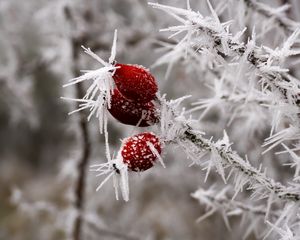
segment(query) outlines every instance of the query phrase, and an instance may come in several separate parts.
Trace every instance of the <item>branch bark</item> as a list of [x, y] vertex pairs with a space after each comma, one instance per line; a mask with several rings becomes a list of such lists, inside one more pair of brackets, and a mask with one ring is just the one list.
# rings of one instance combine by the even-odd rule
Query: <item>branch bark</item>
[[[75, 189], [75, 194], [76, 198], [75, 202], [75, 206], [78, 212], [78, 216], [76, 218], [74, 227], [73, 240], [81, 240], [81, 235], [82, 223], [83, 223], [81, 215], [84, 209], [85, 195], [86, 174], [87, 168], [89, 162], [89, 158], [91, 150], [87, 121], [87, 117], [85, 113], [81, 110], [80, 115], [79, 124], [82, 137], [82, 154], [78, 162], [77, 168], [78, 170], [78, 177]], [[78, 54], [81, 48], [77, 41], [72, 41], [73, 51], [73, 58], [75, 65], [73, 70], [74, 76], [80, 75], [76, 62], [77, 62]], [[76, 93], [78, 100], [84, 96], [84, 91], [83, 87], [81, 83], [76, 84]]]
[[[248, 189], [260, 196], [258, 198], [267, 198], [275, 196], [284, 201], [295, 202], [300, 202], [300, 193], [298, 187], [288, 187], [267, 176], [266, 172], [256, 168], [253, 166], [230, 147], [230, 144], [222, 141], [215, 142], [210, 139], [203, 138], [203, 133], [199, 133], [196, 129], [192, 127], [184, 116], [184, 111], [179, 114], [175, 106], [177, 105], [172, 105], [172, 101], [166, 101], [164, 97], [158, 99], [161, 109], [161, 119], [160, 123], [161, 127], [161, 135], [163, 139], [166, 139], [165, 143], [175, 143], [182, 147], [188, 156], [197, 156], [197, 158], [203, 156], [206, 151], [213, 154], [217, 154], [220, 159], [220, 166], [215, 165], [219, 173], [218, 167], [225, 171], [226, 168], [230, 170], [229, 176], [233, 172], [237, 177], [235, 183], [237, 193], [245, 186], [248, 185]], [[225, 179], [225, 173], [223, 173], [223, 179]]]
[[[82, 214], [84, 210], [85, 201], [86, 179], [86, 173], [90, 155], [91, 151], [91, 147], [89, 134], [86, 113], [80, 110], [79, 115], [79, 126], [82, 142], [82, 152], [77, 165], [78, 176], [77, 180], [75, 184], [75, 200], [74, 204], [78, 214], [74, 222], [73, 235], [73, 240], [81, 240], [83, 220]], [[72, 49], [73, 54], [72, 55], [73, 65], [72, 70], [73, 76], [80, 76], [80, 69], [78, 65], [79, 57], [81, 50], [81, 45], [83, 45], [86, 40], [86, 38], [71, 36], [70, 42]], [[85, 94], [84, 87], [82, 83], [80, 83], [75, 85], [76, 91], [76, 98], [81, 99]], [[64, 11], [67, 21], [69, 21], [70, 25], [74, 24], [71, 10], [67, 7], [65, 7]]]
[[266, 176], [266, 174], [257, 169], [250, 165], [250, 163], [246, 161], [242, 158], [235, 152], [225, 146], [216, 146], [213, 142], [202, 137], [194, 133], [193, 133], [193, 128], [189, 127], [184, 133], [182, 137], [192, 142], [201, 149], [206, 150], [210, 152], [215, 148], [222, 159], [224, 167], [228, 167], [233, 168], [239, 172], [241, 172], [249, 177], [249, 179], [252, 182], [261, 186], [266, 190], [271, 193], [273, 193], [283, 200], [292, 201], [296, 201], [296, 202], [300, 201], [300, 192], [295, 192], [287, 187], [278, 182], [276, 182], [272, 179]]

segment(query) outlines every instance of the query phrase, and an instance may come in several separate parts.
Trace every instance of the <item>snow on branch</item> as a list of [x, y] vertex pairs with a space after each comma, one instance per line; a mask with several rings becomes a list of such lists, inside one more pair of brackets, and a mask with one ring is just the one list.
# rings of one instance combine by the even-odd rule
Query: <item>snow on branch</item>
[[[208, 1], [208, 3], [213, 17], [205, 17], [198, 12], [193, 11], [189, 9], [184, 9], [163, 5], [156, 3], [148, 3], [153, 7], [162, 10], [176, 19], [181, 25], [169, 27], [160, 31], [174, 32], [170, 37], [184, 33], [185, 34], [176, 46], [183, 46], [187, 49], [192, 49], [197, 53], [206, 55], [214, 64], [209, 64], [214, 66], [223, 65], [228, 65], [243, 59], [254, 68], [256, 74], [259, 78], [263, 90], [271, 89], [275, 93], [280, 95], [284, 102], [295, 105], [299, 108], [300, 104], [300, 93], [299, 80], [288, 74], [288, 70], [280, 66], [284, 59], [289, 56], [296, 55], [300, 53], [299, 49], [291, 49], [294, 43], [296, 42], [300, 32], [298, 27], [294, 32], [286, 41], [280, 49], [272, 50], [263, 46], [260, 47], [255, 44], [255, 33], [253, 33], [252, 39], [248, 43], [240, 42], [239, 39], [242, 35], [244, 30], [234, 35], [229, 31], [231, 21], [221, 23], [217, 15]], [[159, 64], [166, 63], [163, 57], [157, 60]], [[184, 54], [181, 50], [180, 54]]]
[[90, 84], [83, 97], [79, 96], [76, 98], [62, 97], [62, 99], [78, 103], [78, 108], [68, 113], [71, 114], [82, 111], [88, 109], [90, 113], [87, 118], [88, 122], [92, 116], [97, 116], [99, 124], [99, 128], [101, 135], [104, 131], [106, 147], [106, 154], [108, 159], [110, 159], [110, 155], [108, 142], [107, 119], [107, 108], [111, 108], [111, 97], [114, 86], [113, 76], [115, 71], [118, 67], [114, 66], [116, 54], [117, 36], [117, 30], [115, 30], [111, 50], [111, 54], [108, 63], [90, 49], [83, 46], [81, 46], [86, 54], [87, 54], [103, 66], [95, 70], [82, 70], [83, 74], [70, 80], [67, 84], [63, 85], [63, 87], [67, 87], [79, 84], [83, 82], [89, 82]]
[[[230, 189], [228, 186], [223, 188], [222, 190], [218, 190], [213, 186], [208, 189], [199, 188], [198, 190], [191, 194], [192, 197], [199, 200], [200, 203], [204, 203], [210, 208], [215, 210], [211, 213], [219, 211], [226, 213], [227, 216], [232, 216], [241, 215], [245, 212], [250, 212], [256, 215], [264, 216], [267, 214], [267, 210], [264, 205], [255, 205], [255, 206], [241, 202], [236, 200], [232, 200], [229, 196]], [[196, 221], [199, 222], [205, 219], [202, 217]]]
[[285, 200], [300, 201], [300, 196], [299, 189], [294, 189], [291, 187], [286, 187], [270, 178], [266, 176], [266, 171], [262, 171], [262, 169], [257, 169], [252, 166], [249, 162], [243, 159], [226, 144], [221, 143], [220, 141], [215, 142], [206, 139], [201, 136], [194, 134], [192, 129], [190, 128], [185, 131], [184, 137], [194, 143], [198, 147], [209, 151], [218, 156], [220, 161], [219, 166], [221, 166], [225, 169], [226, 168], [231, 168], [231, 172], [235, 173], [235, 187], [236, 191], [242, 191], [244, 186], [247, 184], [251, 185], [248, 188], [254, 191], [254, 194], [259, 194], [261, 198], [267, 198], [270, 194], [274, 193], [280, 198]]
[[[245, 43], [239, 40], [246, 29], [242, 30], [234, 35], [229, 29], [231, 21], [222, 23], [208, 0], [211, 16], [204, 16], [199, 12], [192, 11], [190, 8], [184, 9], [153, 3], [148, 4], [163, 11], [175, 18], [181, 24], [161, 30], [173, 33], [170, 37], [178, 36], [179, 42], [168, 49], [167, 53], [158, 59], [154, 65], [169, 64], [168, 73], [174, 62], [180, 59], [191, 60], [188, 64], [194, 61], [202, 79], [208, 68], [214, 69], [207, 78], [209, 87], [214, 90], [215, 96], [208, 99], [202, 99], [193, 103], [193, 107], [190, 112], [203, 110], [200, 119], [211, 109], [218, 106], [224, 117], [228, 112], [228, 126], [232, 123], [234, 119], [241, 118], [246, 119], [244, 124], [248, 126], [247, 136], [252, 137], [256, 130], [261, 131], [264, 127], [271, 126], [270, 137], [266, 139], [263, 147], [267, 147], [264, 153], [285, 142], [294, 144], [299, 142], [300, 112], [300, 81], [288, 73], [288, 69], [284, 68], [283, 64], [287, 57], [300, 54], [299, 48], [294, 46], [299, 40], [300, 28], [296, 28], [281, 46], [274, 49], [256, 44], [256, 34], [254, 29], [252, 39]], [[282, 130], [282, 126], [291, 126]]]
[[[247, 186], [247, 189], [253, 192], [252, 196], [261, 199], [268, 199], [276, 196], [285, 201], [300, 202], [300, 187], [296, 185], [294, 186], [285, 186], [278, 182], [267, 176], [266, 170], [262, 170], [262, 166], [258, 169], [252, 166], [248, 160], [241, 157], [232, 149], [226, 132], [224, 130], [224, 138], [217, 141], [205, 138], [203, 133], [199, 131], [193, 126], [195, 122], [191, 119], [185, 119], [185, 110], [179, 111], [176, 109], [184, 99], [184, 97], [174, 101], [167, 101], [164, 96], [159, 98], [161, 106], [161, 120], [160, 124], [161, 128], [161, 138], [167, 143], [175, 143], [182, 147], [188, 157], [192, 159], [194, 163], [203, 165], [203, 156], [210, 152], [210, 160], [204, 163], [208, 175], [214, 166], [225, 182], [234, 174], [234, 186], [236, 194], [241, 191]], [[226, 174], [227, 169], [230, 171]]]
[[299, 28], [300, 24], [286, 17], [283, 13], [283, 12], [288, 10], [291, 6], [287, 4], [281, 6], [277, 8], [273, 8], [263, 3], [259, 2], [255, 0], [244, 0], [245, 3], [247, 7], [257, 12], [266, 18], [273, 18], [275, 22], [289, 34], [293, 32]]
[[237, 216], [241, 217], [241, 225], [246, 225], [246, 230], [243, 236], [243, 239], [246, 239], [252, 232], [257, 233], [262, 230], [261, 226], [264, 221], [265, 217], [269, 215], [269, 219], [273, 221], [280, 215], [277, 211], [270, 211], [268, 214], [268, 208], [263, 204], [254, 204], [249, 201], [243, 202], [231, 199], [230, 194], [230, 188], [231, 187], [227, 186], [221, 189], [217, 189], [214, 185], [207, 189], [199, 188], [198, 190], [191, 194], [191, 196], [199, 201], [199, 204], [204, 205], [206, 213], [199, 217], [197, 220], [198, 223], [202, 221], [216, 213], [221, 215], [228, 229], [231, 230], [229, 218], [232, 216], [236, 217]]
[[[280, 226], [287, 226], [290, 231], [295, 231], [299, 223], [300, 186], [297, 182], [286, 186], [267, 176], [266, 168], [263, 170], [261, 164], [258, 169], [251, 165], [247, 158], [244, 159], [236, 152], [231, 148], [231, 144], [225, 130], [223, 139], [215, 141], [210, 138], [204, 137], [204, 133], [197, 130], [198, 122], [184, 116], [188, 113], [183, 109], [179, 110], [180, 103], [187, 97], [183, 97], [175, 100], [167, 101], [164, 96], [157, 96], [161, 107], [160, 136], [166, 144], [174, 144], [180, 146], [193, 164], [201, 165], [206, 172], [205, 182], [210, 172], [214, 169], [221, 177], [226, 184], [232, 175], [234, 180], [230, 183], [234, 188], [234, 194], [230, 200], [226, 195], [230, 185], [217, 193], [211, 189], [204, 191], [197, 192], [193, 194], [199, 201], [207, 206], [207, 212], [197, 220], [198, 222], [217, 212], [221, 213], [227, 227], [230, 228], [228, 216], [237, 215], [244, 217], [246, 213], [259, 216], [254, 218], [258, 221], [254, 221], [251, 216], [251, 224], [247, 227], [246, 236], [253, 232], [261, 231], [262, 222], [267, 222], [270, 227], [269, 233], [262, 229], [265, 238], [269, 236], [272, 232], [280, 234], [286, 230]], [[244, 190], [252, 192], [252, 196], [248, 199], [265, 200], [264, 204], [257, 206], [249, 205], [245, 200], [241, 202], [234, 200], [239, 192]], [[293, 240], [298, 239], [299, 233], [291, 234]]]
[[[231, 229], [229, 217], [233, 216], [237, 216], [241, 217], [241, 225], [245, 226], [245, 230], [242, 238], [245, 239], [253, 232], [258, 240], [264, 236], [264, 240], [273, 232], [280, 236], [285, 236], [289, 238], [282, 238], [285, 239], [300, 239], [297, 230], [299, 224], [296, 214], [298, 210], [298, 204], [286, 204], [284, 208], [279, 205], [275, 208], [271, 209], [271, 204], [270, 200], [266, 205], [261, 203], [260, 204], [256, 203], [255, 205], [249, 201], [239, 201], [231, 199], [231, 191], [229, 186], [218, 189], [214, 185], [207, 189], [200, 188], [190, 195], [198, 200], [200, 204], [205, 206], [206, 213], [199, 217], [197, 221], [198, 222], [202, 221], [214, 214], [219, 213], [222, 217], [228, 229]], [[265, 229], [263, 226], [265, 223], [269, 225], [269, 230]], [[288, 230], [289, 234], [286, 234]]]

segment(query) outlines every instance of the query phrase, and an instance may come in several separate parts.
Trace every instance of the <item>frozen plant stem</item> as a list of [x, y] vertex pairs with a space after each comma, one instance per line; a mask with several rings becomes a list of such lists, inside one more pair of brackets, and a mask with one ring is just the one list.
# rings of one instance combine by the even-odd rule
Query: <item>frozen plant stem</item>
[[[80, 158], [77, 166], [78, 170], [78, 175], [77, 182], [75, 188], [75, 206], [79, 213], [75, 221], [74, 230], [74, 240], [80, 240], [82, 221], [81, 214], [84, 208], [85, 183], [86, 175], [86, 170], [88, 165], [90, 153], [90, 146], [88, 128], [86, 114], [81, 111], [80, 114], [79, 124], [82, 137], [82, 154]], [[72, 41], [73, 49], [73, 58], [75, 63], [76, 63], [78, 55], [79, 50], [81, 49], [77, 41]], [[77, 98], [81, 98], [84, 94], [82, 83], [76, 85], [76, 92]], [[74, 76], [78, 76], [80, 73], [75, 64], [74, 70]]]
[[[203, 35], [209, 38], [212, 46], [209, 50], [214, 50], [217, 56], [225, 62], [230, 63], [233, 58], [245, 58], [249, 64], [255, 68], [259, 76], [259, 79], [269, 88], [273, 88], [273, 91], [278, 91], [284, 102], [288, 103], [292, 101], [295, 106], [300, 107], [300, 94], [289, 85], [293, 85], [297, 87], [298, 79], [296, 79], [283, 69], [277, 70], [278, 66], [268, 65], [276, 60], [273, 55], [262, 48], [254, 44], [249, 51], [249, 45], [238, 41], [231, 33], [224, 31], [226, 30], [220, 22], [213, 18], [204, 18], [199, 12], [195, 12], [189, 9], [187, 10], [154, 3], [149, 3], [153, 8], [157, 8], [178, 19], [184, 24], [179, 26], [181, 30], [177, 30], [178, 26], [162, 29], [162, 31], [167, 31], [176, 32], [172, 35], [186, 31], [190, 37], [195, 33]], [[206, 47], [200, 45], [194, 44], [193, 47], [196, 52], [200, 49]], [[299, 35], [299, 27], [289, 38], [294, 38]], [[296, 52], [291, 55], [298, 55], [300, 52]], [[271, 68], [275, 66], [275, 70]]]
[[[179, 110], [179, 104], [187, 97], [183, 97], [179, 99], [168, 101], [163, 96], [158, 98], [159, 104], [161, 108], [161, 117], [160, 121], [161, 137], [165, 142], [167, 144], [176, 144], [183, 148], [184, 151], [190, 159], [192, 159], [194, 164], [204, 165], [208, 175], [212, 167], [216, 168], [217, 172], [221, 175], [225, 183], [233, 174], [234, 178], [234, 185], [235, 193], [234, 198], [238, 192], [242, 191], [245, 187], [252, 192], [252, 196], [257, 199], [267, 199], [271, 202], [275, 198], [281, 199], [282, 201], [293, 202], [300, 202], [300, 194], [298, 186], [285, 186], [271, 178], [267, 177], [266, 170], [262, 171], [261, 165], [258, 169], [252, 166], [248, 160], [241, 157], [232, 149], [226, 132], [224, 132], [224, 138], [217, 141], [213, 141], [212, 138], [208, 139], [204, 137], [204, 133], [199, 131], [192, 126], [194, 121], [191, 118], [187, 119], [184, 115], [186, 114], [185, 109]], [[211, 155], [205, 164], [203, 158], [208, 151]], [[225, 170], [229, 170], [229, 174], [225, 174]]]
[[[291, 80], [289, 74], [276, 72], [272, 73], [264, 73], [261, 69], [261, 67], [266, 65], [268, 58], [263, 58], [257, 54], [255, 49], [247, 53], [247, 49], [245, 45], [238, 46], [239, 44], [229, 39], [227, 43], [230, 50], [232, 50], [237, 56], [242, 57], [246, 52], [247, 54], [246, 59], [252, 65], [258, 70], [261, 71], [261, 74], [267, 80], [270, 85], [275, 87], [281, 94], [284, 100], [288, 102], [289, 98], [289, 94], [286, 89], [279, 84], [277, 83], [283, 82], [289, 83]], [[228, 57], [226, 53], [222, 52], [220, 48], [222, 41], [220, 37], [216, 33], [211, 30], [199, 27], [201, 28], [198, 29], [204, 32], [213, 39], [214, 43], [214, 49], [218, 49], [217, 54], [225, 59]], [[295, 104], [300, 108], [300, 101], [296, 95], [290, 94], [291, 96], [295, 98]]]
[[[293, 32], [299, 27], [299, 23], [295, 22], [292, 20], [286, 17], [282, 14], [276, 14], [271, 11], [277, 9], [273, 9], [266, 5], [262, 3], [259, 3], [255, 0], [244, 0], [245, 3], [247, 7], [257, 12], [261, 15], [268, 19], [269, 18], [274, 18], [274, 19], [278, 24], [278, 26], [282, 28], [287, 34], [291, 34]], [[285, 9], [284, 10], [288, 9], [288, 1], [283, 1], [285, 5]]]
[[[85, 194], [86, 174], [91, 148], [88, 129], [87, 118], [86, 114], [82, 110], [79, 113], [79, 125], [82, 143], [82, 152], [77, 164], [77, 168], [78, 174], [75, 185], [75, 200], [74, 204], [76, 209], [78, 213], [74, 221], [73, 232], [73, 240], [80, 240], [81, 236], [83, 221], [82, 213], [84, 209], [85, 198]], [[72, 56], [73, 66], [72, 68], [73, 76], [78, 76], [81, 74], [78, 65], [78, 61], [79, 55], [81, 51], [82, 39], [71, 36]], [[76, 98], [81, 99], [85, 94], [85, 92], [82, 83], [80, 83], [75, 85], [76, 91]], [[65, 9], [65, 16], [68, 21], [72, 24], [72, 15], [70, 10], [67, 6]]]
[[249, 179], [251, 185], [259, 185], [265, 188], [268, 192], [273, 193], [279, 197], [280, 199], [294, 201], [300, 201], [300, 193], [291, 191], [288, 188], [270, 178], [267, 177], [265, 173], [263, 173], [259, 170], [250, 165], [250, 163], [241, 158], [238, 154], [226, 146], [216, 146], [213, 142], [206, 139], [198, 135], [193, 133], [193, 129], [188, 126], [187, 130], [183, 134], [182, 138], [190, 140], [192, 142], [201, 149], [204, 149], [210, 152], [215, 148], [218, 153], [223, 161], [222, 163], [224, 167], [230, 167], [239, 172], [241, 172], [246, 175]]
[[[192, 197], [199, 200], [199, 203], [203, 203], [210, 207], [214, 209], [211, 214], [219, 210], [224, 211], [228, 213], [235, 213], [236, 215], [240, 215], [244, 213], [251, 213], [258, 216], [263, 216], [263, 217], [267, 215], [267, 209], [262, 205], [253, 205], [249, 203], [246, 203], [234, 200], [228, 195], [227, 196], [228, 187], [221, 190], [215, 190], [212, 186], [209, 190], [205, 190], [201, 188], [195, 192], [191, 194]], [[278, 217], [276, 212], [271, 212], [272, 215]], [[198, 221], [205, 219], [201, 216]]]

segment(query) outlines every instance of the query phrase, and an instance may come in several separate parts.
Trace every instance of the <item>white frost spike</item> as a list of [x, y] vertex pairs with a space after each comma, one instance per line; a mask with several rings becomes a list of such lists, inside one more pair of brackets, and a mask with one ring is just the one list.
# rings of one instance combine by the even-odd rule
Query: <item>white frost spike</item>
[[271, 206], [273, 202], [274, 194], [274, 192], [272, 191], [269, 196], [267, 203], [267, 205], [265, 217], [265, 220], [266, 222], [269, 217], [270, 212], [271, 210]]
[[[268, 239], [267, 238], [271, 233], [271, 232], [275, 230], [275, 231], [281, 235], [279, 231], [277, 230], [280, 230], [279, 226], [285, 224], [283, 223], [287, 223], [289, 219], [290, 218], [295, 214], [297, 214], [298, 206], [298, 204], [292, 203], [287, 203], [281, 213], [281, 215], [276, 221], [274, 224], [271, 224], [272, 228], [269, 231], [264, 237], [264, 239]], [[295, 238], [281, 238], [284, 239], [292, 240]]]
[[264, 154], [272, 149], [283, 142], [289, 140], [298, 140], [300, 137], [300, 133], [298, 128], [291, 125], [289, 127], [282, 130], [266, 139], [264, 145], [263, 143], [262, 147], [269, 146], [262, 154]]
[[[236, 94], [236, 91], [241, 90], [242, 83], [241, 79], [245, 79], [250, 80], [250, 85], [256, 88], [258, 80], [261, 88], [261, 92], [265, 94], [271, 89], [271, 96], [267, 102], [272, 101], [272, 106], [280, 106], [271, 100], [279, 97], [279, 101], [285, 102], [287, 111], [282, 112], [282, 117], [287, 117], [299, 127], [298, 118], [294, 117], [298, 110], [295, 98], [299, 92], [299, 79], [292, 79], [288, 71], [281, 62], [288, 56], [299, 54], [300, 50], [297, 46], [300, 29], [298, 24], [289, 29], [295, 31], [284, 44], [282, 48], [273, 50], [269, 48], [255, 44], [256, 35], [254, 29], [252, 33], [252, 40], [246, 44], [239, 39], [243, 31], [235, 35], [229, 31], [230, 21], [221, 23], [209, 0], [206, 0], [212, 16], [203, 17], [201, 13], [191, 10], [188, 5], [188, 10], [154, 3], [148, 3], [154, 8], [160, 9], [179, 21], [179, 26], [169, 27], [165, 28], [165, 31], [169, 31], [171, 35], [181, 33], [180, 38], [178, 35], [178, 41], [168, 48], [166, 54], [156, 61], [156, 65], [167, 64], [170, 66], [181, 59], [185, 59], [187, 53], [190, 58], [188, 62], [196, 66], [200, 66], [200, 70], [206, 72], [207, 68], [213, 68], [217, 69], [221, 66], [227, 69], [234, 64], [239, 63], [238, 72], [234, 74], [236, 76], [235, 87], [232, 93]], [[254, 8], [259, 9], [278, 20], [283, 20], [283, 24], [287, 23], [287, 19], [277, 15], [277, 9], [275, 12], [265, 8], [255, 1], [251, 1], [250, 5], [254, 4]], [[208, 109], [219, 103], [225, 102], [223, 98], [223, 102], [214, 101], [218, 98], [211, 100], [203, 101], [198, 104], [199, 109]], [[240, 110], [234, 112], [232, 120], [239, 117], [246, 112]], [[241, 3], [239, 6], [245, 5]], [[249, 88], [247, 86], [244, 90]]]
[[66, 84], [62, 86], [65, 87], [79, 83], [84, 81], [91, 80], [96, 80], [100, 79], [103, 75], [104, 74], [115, 69], [115, 67], [111, 66], [106, 66], [108, 67], [103, 67], [99, 69], [95, 70], [85, 70], [83, 75], [80, 76], [72, 79]]
[[126, 201], [130, 200], [129, 199], [129, 192], [128, 175], [128, 170], [127, 165], [123, 164], [125, 166], [120, 169], [120, 184], [119, 184], [122, 194], [123, 199]]
[[294, 235], [292, 231], [287, 224], [284, 225], [284, 229], [277, 226], [273, 224], [268, 221], [267, 220], [267, 224], [269, 224], [274, 231], [280, 235], [280, 236], [279, 240], [293, 240], [300, 239], [295, 236]]
[[97, 173], [96, 177], [100, 176], [107, 175], [106, 176], [103, 181], [99, 184], [96, 190], [97, 191], [99, 191], [108, 180], [112, 177], [113, 179], [113, 185], [115, 189], [115, 193], [117, 201], [119, 198], [119, 189], [121, 190], [122, 196], [125, 201], [129, 201], [129, 194], [128, 173], [128, 169], [127, 165], [123, 163], [121, 154], [119, 153], [116, 159], [111, 160], [105, 163], [93, 165], [90, 168], [90, 170]]
[[214, 19], [219, 25], [220, 23], [220, 22], [219, 18], [217, 14], [213, 8], [209, 0], [207, 0], [207, 3]]
[[223, 139], [216, 142], [217, 145], [221, 147], [224, 147], [226, 151], [230, 148], [231, 145], [229, 141], [229, 138], [225, 130], [223, 132]]
[[111, 50], [111, 55], [109, 59], [109, 63], [113, 64], [114, 60], [115, 60], [116, 52], [117, 36], [117, 29], [115, 29], [113, 43]]
[[189, 10], [187, 10], [175, 7], [164, 5], [157, 3], [149, 2], [148, 4], [154, 8], [156, 8], [162, 10], [171, 15], [172, 13], [183, 16], [192, 16], [196, 17], [197, 16], [201, 16], [200, 13], [197, 13], [197, 14]]
[[264, 47], [267, 52], [271, 54], [270, 55], [281, 62], [286, 58], [293, 55], [297, 55], [300, 54], [299, 48], [291, 50], [292, 46], [296, 43], [298, 36], [299, 38], [300, 31], [300, 27], [293, 32], [285, 42], [282, 47], [281, 49], [276, 48], [275, 50], [271, 49], [267, 47]]
[[292, 167], [290, 168], [295, 168], [294, 179], [294, 180], [298, 179], [300, 171], [300, 156], [299, 156], [284, 144], [282, 144], [282, 145], [291, 156], [292, 157], [292, 161], [294, 162], [290, 163], [289, 163], [285, 165], [289, 165]]
[[[184, 140], [180, 140], [182, 141], [177, 141], [177, 144], [182, 148], [183, 148], [187, 155], [187, 159], [188, 158], [192, 160], [192, 163], [188, 166], [191, 166], [195, 164], [197, 165], [201, 165], [202, 159], [208, 152], [206, 151], [199, 151], [199, 149], [190, 141]], [[207, 167], [206, 169], [208, 169]]]
[[191, 10], [190, 3], [190, 2], [191, 1], [187, 0], [187, 4], [186, 2], [187, 8], [189, 10]]
[[236, 172], [235, 174], [234, 181], [235, 185], [234, 187], [235, 193], [232, 198], [233, 199], [235, 199], [238, 193], [243, 191], [244, 186], [250, 181], [248, 177], [247, 179], [247, 175], [246, 175], [242, 172]]
[[225, 184], [226, 182], [226, 181], [224, 169], [222, 164], [222, 160], [218, 152], [215, 148], [212, 148], [211, 153], [211, 160], [214, 164], [215, 168], [216, 166], [217, 171], [221, 176]]
[[196, 222], [199, 223], [201, 222], [212, 215], [217, 211], [215, 208], [212, 208], [212, 209], [197, 219]]
[[[190, 96], [185, 96], [174, 100], [168, 101], [166, 100], [165, 95], [161, 96], [158, 95], [157, 97], [159, 101], [160, 105], [160, 132], [161, 130], [160, 138], [165, 142], [167, 142], [181, 135], [182, 130], [183, 132], [182, 126], [182, 122], [184, 111], [180, 113], [179, 113], [177, 108], [183, 100], [184, 100]], [[174, 119], [174, 116], [175, 112], [178, 116]]]
[[71, 112], [70, 114], [87, 109], [89, 109], [90, 113], [88, 116], [88, 121], [95, 114], [99, 121], [99, 130], [102, 135], [103, 131], [105, 133], [105, 137], [106, 155], [109, 162], [110, 158], [110, 154], [108, 142], [107, 121], [107, 108], [111, 108], [111, 95], [114, 88], [113, 74], [118, 67], [113, 66], [116, 54], [117, 32], [115, 29], [113, 42], [111, 50], [111, 55], [108, 62], [105, 61], [91, 50], [90, 48], [85, 48], [83, 45], [84, 52], [93, 58], [100, 63], [104, 67], [94, 70], [85, 70], [83, 75], [72, 79], [66, 84], [63, 86], [65, 87], [80, 83], [86, 81], [90, 84], [83, 98], [82, 99], [62, 98], [64, 99], [80, 103], [79, 108]]
[[194, 107], [189, 110], [188, 113], [191, 113], [195, 111], [201, 110], [203, 109], [204, 110], [199, 117], [199, 121], [200, 120], [214, 107], [220, 105], [225, 102], [221, 99], [224, 97], [224, 80], [223, 78], [219, 80], [217, 79], [214, 80], [214, 85], [212, 86], [207, 86], [210, 88], [214, 91], [215, 95], [215, 96], [208, 99], [200, 99], [192, 104]]
[[163, 160], [161, 156], [152, 143], [147, 141], [146, 143], [148, 147], [149, 147], [151, 151], [157, 158], [161, 165], [165, 168], [166, 168], [166, 167]]

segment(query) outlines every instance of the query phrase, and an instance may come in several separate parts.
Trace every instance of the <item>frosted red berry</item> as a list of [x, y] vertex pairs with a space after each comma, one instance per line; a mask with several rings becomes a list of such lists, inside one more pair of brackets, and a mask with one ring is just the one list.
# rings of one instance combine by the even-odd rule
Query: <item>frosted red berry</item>
[[151, 143], [159, 154], [161, 153], [161, 143], [158, 137], [152, 133], [148, 132], [138, 134], [126, 139], [123, 145], [121, 150], [121, 154], [123, 158], [123, 162], [128, 165], [128, 168], [133, 171], [144, 171], [152, 167], [157, 159], [157, 155], [153, 152], [147, 143]]
[[139, 127], [145, 127], [150, 126], [158, 122], [158, 116], [155, 105], [151, 102], [145, 103], [140, 103], [131, 101], [125, 98], [118, 90], [119, 89], [114, 89], [113, 93], [111, 97], [111, 106], [108, 110], [112, 116], [122, 123], [124, 124], [136, 126], [139, 122]]
[[116, 64], [117, 68], [113, 76], [114, 81], [116, 86], [123, 96], [130, 100], [135, 101], [141, 102], [145, 103], [154, 100], [156, 93], [158, 89], [157, 84], [155, 79], [150, 72], [141, 66], [135, 65], [120, 64]]

